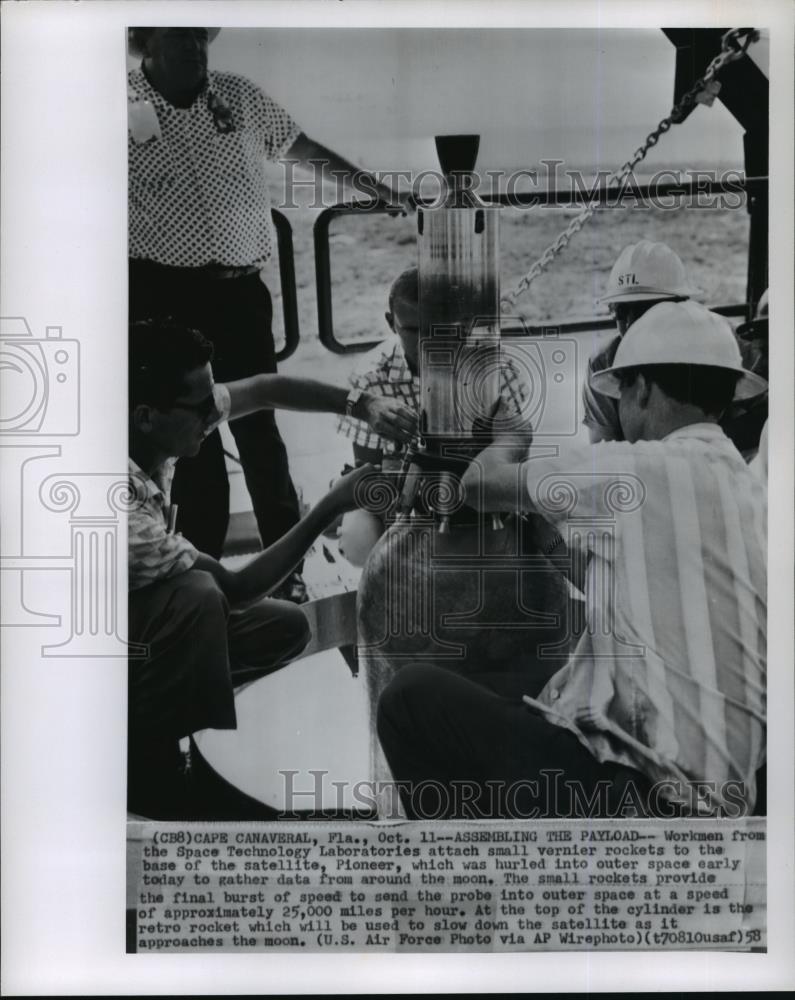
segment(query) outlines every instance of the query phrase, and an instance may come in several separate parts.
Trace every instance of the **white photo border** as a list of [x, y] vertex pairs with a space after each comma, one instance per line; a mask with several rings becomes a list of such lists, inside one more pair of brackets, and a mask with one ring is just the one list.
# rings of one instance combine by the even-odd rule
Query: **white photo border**
[[[129, 993], [474, 992], [771, 989], [793, 986], [793, 642], [792, 638], [793, 216], [793, 8], [785, 0], [754, 3], [664, 2], [341, 2], [83, 2], [3, 3], [2, 62], [2, 298], [4, 315], [25, 315], [36, 332], [54, 323], [86, 345], [80, 439], [63, 439], [62, 453], [76, 469], [90, 461], [92, 468], [124, 469], [126, 452], [125, 382], [127, 289], [125, 25], [149, 23], [266, 26], [498, 26], [594, 28], [743, 25], [750, 20], [771, 28], [770, 281], [773, 325], [780, 332], [772, 353], [770, 411], [769, 703], [773, 708], [768, 738], [769, 810], [768, 954], [694, 953], [443, 955], [289, 955], [212, 955], [146, 956], [125, 954], [125, 761], [126, 689], [124, 660], [46, 660], [26, 629], [4, 630], [2, 688], [3, 986], [8, 995]], [[61, 577], [52, 573], [53, 599], [60, 599]]]

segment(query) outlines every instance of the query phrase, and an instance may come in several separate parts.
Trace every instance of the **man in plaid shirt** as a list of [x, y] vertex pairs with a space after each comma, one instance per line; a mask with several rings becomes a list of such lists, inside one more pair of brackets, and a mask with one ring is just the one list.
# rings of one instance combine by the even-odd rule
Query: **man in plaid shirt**
[[[390, 289], [386, 322], [394, 334], [368, 353], [350, 381], [353, 389], [402, 401], [419, 415], [420, 407], [419, 347], [419, 282], [417, 268], [412, 268], [400, 274]], [[354, 458], [357, 465], [365, 462], [386, 467], [398, 468], [406, 445], [383, 437], [361, 420], [345, 415], [339, 419], [338, 431], [352, 441]], [[367, 555], [384, 530], [383, 520], [371, 512], [359, 510], [344, 516], [340, 538], [340, 551], [355, 565], [363, 565]], [[513, 365], [507, 360], [501, 372], [500, 394], [508, 415], [512, 417], [523, 417], [528, 398], [528, 390]], [[529, 421], [526, 417], [519, 428], [512, 427], [512, 438], [526, 431], [526, 447], [530, 444], [531, 430]], [[527, 448], [517, 444], [516, 462], [524, 459]]]

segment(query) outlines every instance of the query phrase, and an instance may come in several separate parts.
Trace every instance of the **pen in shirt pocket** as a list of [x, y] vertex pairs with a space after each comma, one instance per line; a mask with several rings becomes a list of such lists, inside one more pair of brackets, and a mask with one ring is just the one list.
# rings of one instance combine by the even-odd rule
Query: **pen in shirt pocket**
[[168, 511], [167, 534], [174, 534], [175, 532], [176, 522], [178, 510], [178, 504], [171, 504]]

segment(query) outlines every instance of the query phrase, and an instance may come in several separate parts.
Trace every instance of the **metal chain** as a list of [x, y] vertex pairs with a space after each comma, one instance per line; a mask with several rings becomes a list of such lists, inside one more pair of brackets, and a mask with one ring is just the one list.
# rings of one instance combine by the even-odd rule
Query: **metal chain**
[[[743, 28], [729, 30], [722, 38], [720, 53], [712, 59], [703, 75], [660, 122], [628, 161], [610, 175], [606, 185], [608, 189], [618, 188], [664, 134], [684, 118], [684, 112], [691, 107], [705, 90], [710, 91], [709, 85], [724, 66], [742, 57], [752, 43], [758, 40], [759, 32], [754, 29]], [[598, 201], [594, 201], [579, 213], [553, 243], [549, 245], [538, 259], [510, 292], [500, 298], [502, 309], [510, 309], [531, 284], [568, 245], [573, 236], [590, 220], [598, 206]]]

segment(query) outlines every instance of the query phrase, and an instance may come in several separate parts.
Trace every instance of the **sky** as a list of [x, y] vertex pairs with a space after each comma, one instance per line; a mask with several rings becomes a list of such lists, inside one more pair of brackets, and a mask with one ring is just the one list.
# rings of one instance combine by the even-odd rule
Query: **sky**
[[[437, 167], [432, 141], [434, 134], [464, 132], [481, 134], [479, 170], [535, 165], [542, 159], [561, 158], [568, 165], [609, 169], [624, 162], [672, 105], [675, 49], [660, 30], [504, 29], [477, 30], [345, 29], [224, 29], [210, 48], [211, 68], [233, 70], [251, 78], [293, 115], [306, 133], [371, 169]], [[648, 159], [651, 164], [738, 166], [743, 162], [741, 129], [719, 101], [711, 108], [698, 107], [689, 120], [665, 135]]]

